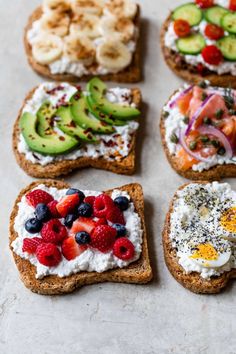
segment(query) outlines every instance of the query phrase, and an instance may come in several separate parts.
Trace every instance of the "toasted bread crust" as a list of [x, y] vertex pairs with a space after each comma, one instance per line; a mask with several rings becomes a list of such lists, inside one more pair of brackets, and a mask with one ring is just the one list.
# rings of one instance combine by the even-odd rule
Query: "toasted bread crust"
[[[147, 237], [144, 216], [144, 202], [142, 189], [141, 185], [134, 183], [119, 187], [119, 190], [123, 190], [128, 192], [141, 219], [142, 229], [144, 230], [143, 237], [142, 253], [139, 259], [125, 268], [108, 270], [102, 273], [92, 272], [81, 272], [62, 278], [55, 275], [47, 276], [40, 280], [35, 278], [36, 272], [35, 267], [27, 260], [23, 259], [14, 253], [11, 244], [16, 238], [17, 234], [14, 228], [14, 224], [15, 218], [18, 212], [18, 204], [24, 194], [25, 194], [42, 183], [49, 187], [55, 187], [59, 189], [67, 188], [71, 187], [68, 184], [61, 181], [51, 180], [44, 180], [34, 182], [22, 190], [16, 200], [10, 217], [10, 227], [9, 246], [12, 252], [15, 262], [20, 274], [20, 277], [26, 287], [32, 291], [39, 294], [48, 295], [62, 294], [69, 293], [82, 286], [102, 282], [116, 282], [142, 284], [149, 282], [152, 278], [152, 272], [148, 252]], [[111, 196], [112, 189], [105, 192]]]
[[[175, 279], [183, 286], [189, 290], [195, 293], [210, 294], [218, 293], [224, 288], [225, 288], [231, 278], [236, 278], [236, 270], [234, 269], [228, 272], [225, 272], [221, 275], [216, 277], [212, 277], [208, 280], [202, 278], [199, 273], [195, 272], [191, 272], [190, 274], [186, 274], [184, 270], [178, 262], [178, 258], [174, 249], [173, 249], [171, 241], [169, 236], [171, 227], [170, 220], [173, 209], [174, 202], [177, 198], [177, 192], [176, 192], [170, 204], [170, 207], [166, 217], [165, 223], [162, 235], [163, 246], [165, 262], [170, 272]], [[187, 183], [183, 185], [177, 190], [180, 190], [187, 186], [187, 185], [191, 183]], [[197, 183], [205, 184], [209, 182], [203, 181], [197, 181]]]
[[191, 65], [188, 65], [183, 69], [178, 66], [176, 59], [179, 54], [177, 53], [173, 53], [170, 48], [165, 47], [165, 34], [171, 21], [171, 13], [163, 24], [161, 30], [161, 34], [160, 38], [162, 51], [166, 62], [169, 67], [176, 75], [189, 82], [193, 83], [197, 83], [204, 79], [209, 80], [213, 86], [229, 87], [236, 88], [236, 76], [229, 74], [217, 75], [219, 74], [213, 73], [207, 74], [203, 76], [195, 72], [191, 72]]
[[[168, 160], [173, 169], [180, 175], [188, 179], [195, 180], [206, 180], [210, 181], [215, 180], [220, 180], [221, 178], [225, 178], [236, 177], [236, 164], [231, 164], [217, 165], [212, 167], [208, 170], [205, 170], [201, 172], [195, 171], [191, 169], [186, 170], [182, 170], [179, 166], [178, 162], [178, 158], [175, 156], [170, 154], [166, 141], [165, 137], [166, 133], [165, 126], [165, 118], [162, 110], [160, 121], [160, 129], [162, 145]], [[172, 96], [177, 92], [174, 92], [170, 97], [166, 103], [170, 101]]]
[[[69, 74], [51, 74], [50, 70], [48, 66], [37, 63], [34, 59], [32, 55], [32, 49], [27, 39], [27, 34], [28, 30], [32, 27], [32, 24], [42, 16], [42, 8], [41, 6], [35, 9], [35, 10], [29, 18], [24, 33], [24, 44], [27, 57], [29, 65], [40, 75], [53, 80], [58, 81], [76, 82], [81, 81], [86, 81], [90, 79], [94, 76], [93, 74], [89, 75], [84, 75], [80, 77]], [[137, 44], [136, 49], [131, 64], [125, 69], [117, 73], [112, 73], [104, 75], [96, 75], [105, 81], [113, 81], [125, 83], [132, 83], [141, 81], [141, 66], [140, 43], [140, 35]], [[135, 24], [140, 31], [140, 7], [138, 4], [138, 9], [137, 14], [135, 20]]]
[[[128, 156], [125, 157], [120, 160], [108, 160], [103, 157], [98, 158], [84, 157], [80, 157], [75, 160], [68, 160], [58, 161], [48, 164], [44, 166], [30, 161], [26, 159], [24, 154], [18, 151], [18, 144], [20, 132], [19, 123], [23, 108], [27, 100], [29, 100], [32, 96], [37, 87], [28, 93], [19, 112], [19, 113], [13, 128], [13, 134], [12, 139], [13, 145], [13, 149], [17, 162], [22, 169], [29, 175], [33, 177], [40, 178], [53, 178], [64, 175], [68, 174], [74, 170], [88, 167], [92, 167], [105, 170], [111, 171], [118, 174], [123, 174], [130, 175], [134, 173], [135, 169], [135, 156], [136, 138], [136, 134], [133, 135], [131, 142], [131, 149]], [[141, 107], [141, 92], [137, 87], [132, 90], [132, 97], [133, 101], [137, 106]]]

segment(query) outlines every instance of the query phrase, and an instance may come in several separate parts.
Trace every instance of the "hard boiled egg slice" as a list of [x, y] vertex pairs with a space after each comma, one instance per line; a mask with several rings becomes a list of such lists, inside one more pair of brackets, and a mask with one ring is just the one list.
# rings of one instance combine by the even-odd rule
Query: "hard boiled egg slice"
[[227, 242], [228, 241], [220, 240], [222, 241], [218, 244], [213, 246], [211, 243], [201, 243], [195, 246], [192, 249], [191, 255], [189, 255], [189, 258], [195, 263], [203, 267], [210, 268], [217, 268], [221, 267], [226, 264], [229, 260], [231, 256], [231, 248]]

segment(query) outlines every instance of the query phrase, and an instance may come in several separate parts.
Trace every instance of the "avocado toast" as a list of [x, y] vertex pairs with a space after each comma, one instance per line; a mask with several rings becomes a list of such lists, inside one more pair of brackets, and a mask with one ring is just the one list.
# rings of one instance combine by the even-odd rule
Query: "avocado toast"
[[98, 77], [90, 80], [85, 91], [78, 87], [64, 83], [60, 84], [46, 83], [40, 85], [30, 92], [26, 98], [15, 123], [13, 133], [13, 148], [18, 164], [23, 168], [25, 172], [34, 177], [43, 177], [50, 178], [67, 174], [75, 169], [92, 166], [93, 167], [112, 171], [118, 173], [133, 174], [135, 166], [135, 148], [136, 132], [138, 125], [136, 119], [140, 113], [137, 107], [141, 105], [141, 94], [139, 89], [123, 89], [119, 88], [109, 89]]

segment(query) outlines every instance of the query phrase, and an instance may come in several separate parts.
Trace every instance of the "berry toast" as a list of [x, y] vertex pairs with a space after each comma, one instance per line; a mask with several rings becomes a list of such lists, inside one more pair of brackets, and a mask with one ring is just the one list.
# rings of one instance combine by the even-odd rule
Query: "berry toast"
[[68, 293], [84, 285], [108, 281], [141, 284], [146, 283], [152, 279], [152, 272], [148, 254], [147, 237], [144, 219], [144, 203], [142, 189], [139, 184], [129, 184], [122, 187], [104, 192], [82, 191], [71, 187], [66, 183], [54, 180], [45, 180], [32, 183], [21, 191], [15, 203], [10, 219], [10, 234], [9, 245], [22, 280], [26, 287], [34, 292], [47, 295]]
[[29, 64], [39, 75], [58, 81], [75, 82], [79, 80], [85, 81], [95, 75], [107, 80], [122, 82], [136, 82], [141, 80], [139, 41], [140, 19], [140, 7], [131, 0], [111, 0], [107, 1], [95, 0], [88, 2], [84, 0], [44, 0], [42, 6], [36, 9], [30, 17], [25, 29], [24, 40], [25, 48]]

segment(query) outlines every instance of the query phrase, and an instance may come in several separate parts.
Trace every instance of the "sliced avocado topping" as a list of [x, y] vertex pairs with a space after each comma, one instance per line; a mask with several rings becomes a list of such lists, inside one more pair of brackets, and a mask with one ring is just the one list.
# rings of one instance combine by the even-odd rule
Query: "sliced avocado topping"
[[56, 133], [53, 129], [53, 123], [54, 125], [53, 119], [55, 115], [56, 111], [56, 110], [52, 105], [50, 102], [44, 102], [39, 109], [37, 113], [37, 131], [40, 136], [46, 138], [56, 134]]
[[108, 115], [110, 117], [117, 118], [121, 120], [130, 120], [135, 118], [140, 115], [140, 111], [133, 107], [116, 103], [113, 103], [106, 99], [105, 94], [107, 90], [107, 86], [98, 78], [94, 78], [89, 81], [87, 85], [87, 89], [90, 95], [88, 98], [88, 102], [90, 105], [92, 104], [103, 113]]

